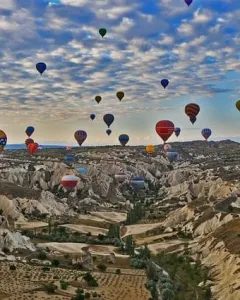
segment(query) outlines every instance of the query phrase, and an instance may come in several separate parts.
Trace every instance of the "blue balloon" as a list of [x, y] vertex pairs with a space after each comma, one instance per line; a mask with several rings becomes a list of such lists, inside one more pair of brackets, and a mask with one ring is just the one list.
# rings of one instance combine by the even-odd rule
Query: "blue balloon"
[[40, 62], [36, 64], [36, 68], [41, 75], [42, 75], [44, 71], [45, 71], [47, 67], [45, 63], [41, 62]]
[[91, 114], [90, 117], [93, 121], [94, 120], [96, 116], [94, 115], [96, 114]]
[[179, 159], [179, 155], [177, 151], [176, 153], [176, 151], [172, 149], [168, 151], [167, 154], [168, 159], [172, 162], [173, 161], [175, 161]]
[[114, 120], [114, 116], [111, 114], [105, 114], [103, 118], [104, 121], [108, 127], [109, 128], [113, 122]]
[[212, 133], [211, 129], [207, 128], [204, 128], [201, 133], [202, 133], [202, 135], [206, 140], [210, 137]]
[[119, 137], [119, 142], [120, 142], [122, 146], [124, 146], [128, 143], [129, 139], [129, 136], [126, 134], [121, 134]]
[[75, 160], [75, 154], [73, 153], [69, 153], [65, 155], [64, 160], [66, 163], [73, 163]]
[[86, 175], [87, 172], [85, 168], [76, 168], [76, 172], [77, 171], [82, 174], [85, 175]]
[[112, 132], [110, 129], [107, 129], [106, 132], [109, 136]]
[[143, 188], [144, 188], [145, 184], [143, 183], [145, 182], [143, 177], [134, 177], [130, 182], [131, 186], [132, 185], [135, 190], [139, 190]]
[[164, 89], [168, 86], [169, 82], [169, 80], [167, 79], [163, 79], [161, 80], [161, 84], [164, 88]]
[[194, 124], [196, 122], [197, 118], [195, 117], [191, 117], [189, 118], [192, 124]]
[[28, 136], [29, 137], [32, 135], [35, 130], [36, 129], [32, 126], [29, 126], [27, 127], [25, 132]]
[[175, 130], [175, 135], [178, 137], [180, 135], [181, 129], [178, 127], [176, 127]]

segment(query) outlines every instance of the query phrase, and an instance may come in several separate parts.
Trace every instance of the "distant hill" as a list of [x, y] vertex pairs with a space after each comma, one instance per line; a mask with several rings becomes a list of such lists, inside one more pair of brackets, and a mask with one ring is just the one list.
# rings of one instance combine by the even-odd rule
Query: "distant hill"
[[[5, 150], [19, 150], [26, 149], [26, 145], [24, 144], [8, 144], [5, 148]], [[66, 146], [54, 145], [39, 145], [44, 149], [51, 149], [66, 148]]]

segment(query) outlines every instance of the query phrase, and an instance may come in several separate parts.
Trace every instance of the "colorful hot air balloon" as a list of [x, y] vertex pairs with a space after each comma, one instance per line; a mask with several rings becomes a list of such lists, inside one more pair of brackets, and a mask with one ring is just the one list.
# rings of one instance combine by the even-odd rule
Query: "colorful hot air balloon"
[[240, 112], [240, 101], [239, 99], [236, 103], [236, 107]]
[[101, 96], [96, 96], [95, 99], [96, 102], [99, 103], [101, 102], [102, 98]]
[[175, 135], [178, 137], [180, 135], [181, 129], [178, 127], [176, 127], [175, 130]]
[[144, 183], [145, 181], [143, 177], [133, 177], [135, 178], [131, 179], [130, 183], [133, 187], [135, 190], [139, 190], [143, 188], [144, 188], [145, 184]]
[[196, 118], [196, 117], [199, 113], [200, 112], [200, 108], [198, 104], [192, 103], [191, 103], [185, 106], [185, 114], [189, 117], [191, 122], [193, 123], [197, 120], [193, 121], [194, 119], [192, 118]]
[[44, 71], [45, 71], [47, 67], [45, 63], [41, 62], [40, 62], [36, 64], [36, 68], [41, 75], [42, 75]]
[[91, 114], [90, 116], [91, 120], [94, 120], [96, 116], [94, 115], [96, 114]]
[[31, 143], [28, 145], [28, 149], [32, 156], [36, 151], [37, 151], [39, 146], [38, 143]]
[[212, 132], [211, 129], [207, 128], [204, 128], [204, 130], [203, 128], [201, 132], [202, 136], [206, 139], [204, 140], [209, 140], [207, 139], [211, 136]]
[[122, 146], [125, 146], [127, 144], [129, 140], [129, 136], [126, 134], [121, 134], [119, 137], [119, 141]]
[[111, 114], [105, 114], [103, 117], [103, 119], [105, 123], [109, 128], [114, 121], [114, 116]]
[[66, 151], [71, 151], [73, 149], [69, 146], [67, 146], [66, 149]]
[[115, 174], [115, 180], [120, 183], [123, 183], [128, 177], [126, 174], [122, 173], [117, 173], [119, 174]]
[[124, 95], [124, 92], [120, 91], [116, 93], [117, 98], [121, 101], [124, 97], [125, 93]]
[[155, 149], [154, 145], [147, 145], [146, 148], [146, 150], [148, 154], [152, 154], [153, 153]]
[[74, 189], [77, 185], [79, 181], [79, 177], [78, 177], [74, 175], [67, 175], [63, 176], [61, 180], [61, 184], [65, 189], [70, 190]]
[[70, 163], [70, 164], [75, 162], [75, 154], [73, 153], [67, 153], [64, 158], [64, 162], [68, 164]]
[[99, 30], [99, 34], [103, 37], [102, 38], [106, 35], [107, 31], [105, 28], [100, 28]]
[[7, 136], [5, 132], [1, 130], [0, 131], [0, 143], [1, 153], [3, 151], [7, 143]]
[[197, 118], [195, 117], [191, 117], [189, 118], [191, 123], [194, 124], [196, 122]]
[[111, 129], [107, 129], [106, 132], [108, 135], [108, 137], [111, 133], [112, 132]]
[[29, 138], [25, 140], [25, 144], [27, 148], [29, 144], [34, 143], [34, 140], [30, 138]]
[[189, 7], [193, 1], [194, 0], [185, 0], [185, 2]]
[[164, 89], [168, 86], [169, 82], [169, 80], [167, 79], [163, 79], [161, 80], [161, 84], [164, 88]]
[[163, 148], [165, 152], [166, 152], [170, 150], [172, 148], [170, 144], [164, 144]]
[[87, 137], [87, 133], [83, 130], [77, 130], [74, 135], [74, 137], [78, 143], [79, 145], [80, 147], [86, 139]]
[[167, 151], [167, 156], [170, 162], [175, 161], [179, 159], [179, 155], [178, 152], [174, 151], [176, 150], [172, 150], [168, 152]]
[[157, 123], [155, 128], [157, 133], [161, 137], [164, 142], [165, 143], [173, 133], [174, 131], [175, 126], [174, 126], [173, 122], [172, 122], [168, 120], [162, 120]]
[[25, 131], [25, 132], [29, 138], [31, 135], [32, 135], [35, 130], [36, 129], [32, 126], [28, 126]]
[[80, 174], [85, 175], [87, 174], [87, 170], [84, 168], [76, 168], [76, 172], [77, 170]]

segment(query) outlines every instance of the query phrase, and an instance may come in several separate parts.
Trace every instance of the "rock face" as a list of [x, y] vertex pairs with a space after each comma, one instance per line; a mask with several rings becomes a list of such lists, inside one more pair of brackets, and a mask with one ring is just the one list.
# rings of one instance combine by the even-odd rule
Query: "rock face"
[[[89, 148], [73, 150], [77, 158], [76, 164], [72, 167], [62, 162], [65, 154], [63, 149], [51, 150], [41, 150], [41, 155], [31, 158], [24, 151], [7, 151], [1, 155], [0, 168], [0, 226], [3, 234], [0, 238], [0, 249], [8, 246], [12, 250], [22, 247], [33, 251], [34, 247], [18, 232], [14, 231], [14, 223], [30, 220], [34, 216], [38, 216], [44, 214], [62, 216], [72, 216], [85, 211], [89, 212], [97, 210], [120, 210], [124, 212], [132, 208], [134, 199], [138, 197], [149, 205], [148, 218], [153, 220], [161, 217], [161, 229], [153, 229], [159, 234], [158, 230], [166, 235], [180, 231], [190, 234], [194, 239], [188, 244], [193, 256], [200, 257], [203, 263], [211, 267], [213, 282], [211, 288], [215, 299], [233, 300], [240, 299], [238, 287], [239, 277], [238, 266], [239, 254], [239, 227], [238, 220], [240, 212], [240, 145], [231, 141], [213, 142], [208, 143], [197, 141], [182, 143], [172, 143], [173, 148], [180, 153], [181, 158], [178, 162], [170, 163], [160, 148], [152, 157], [147, 157], [144, 147], [128, 147], [119, 149], [118, 147], [95, 148]], [[74, 191], [68, 192], [61, 188], [60, 181], [64, 174], [73, 174], [79, 177], [80, 183]], [[133, 176], [140, 176], [145, 178], [145, 189], [139, 192], [135, 191], [129, 182]], [[123, 172], [128, 175], [128, 179], [123, 183], [118, 183], [113, 175]], [[82, 166], [87, 170], [87, 175], [82, 175], [74, 169]], [[179, 253], [183, 247], [179, 246]]]

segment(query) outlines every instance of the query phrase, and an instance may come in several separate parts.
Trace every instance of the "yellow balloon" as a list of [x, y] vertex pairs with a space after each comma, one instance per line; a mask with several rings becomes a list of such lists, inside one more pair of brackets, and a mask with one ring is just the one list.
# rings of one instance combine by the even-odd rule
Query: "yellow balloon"
[[154, 152], [155, 148], [153, 145], [148, 145], [147, 147], [146, 145], [146, 150], [148, 154], [152, 154]]
[[240, 101], [239, 99], [236, 103], [236, 107], [240, 112]]

